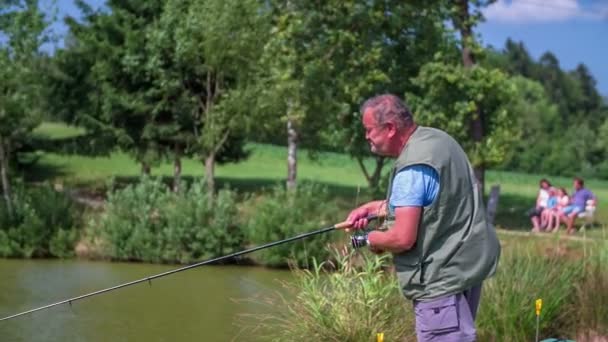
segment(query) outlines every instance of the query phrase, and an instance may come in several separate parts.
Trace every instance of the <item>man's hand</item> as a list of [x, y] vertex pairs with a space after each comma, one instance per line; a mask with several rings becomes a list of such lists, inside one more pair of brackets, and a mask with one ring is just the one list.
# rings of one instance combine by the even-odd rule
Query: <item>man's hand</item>
[[[348, 216], [346, 220], [350, 225], [351, 229], [362, 229], [366, 227], [369, 223], [367, 219], [368, 215], [371, 214], [369, 209], [364, 205], [352, 211]], [[346, 229], [347, 233], [350, 229]]]

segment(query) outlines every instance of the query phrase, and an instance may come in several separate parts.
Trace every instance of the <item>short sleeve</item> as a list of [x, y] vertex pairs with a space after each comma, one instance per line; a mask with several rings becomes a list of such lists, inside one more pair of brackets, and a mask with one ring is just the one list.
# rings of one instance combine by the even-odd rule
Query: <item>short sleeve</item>
[[411, 166], [407, 167], [397, 173], [392, 184], [391, 196], [389, 202], [391, 207], [417, 206], [421, 207], [431, 205], [439, 192], [439, 178], [435, 169], [427, 165], [421, 164]]

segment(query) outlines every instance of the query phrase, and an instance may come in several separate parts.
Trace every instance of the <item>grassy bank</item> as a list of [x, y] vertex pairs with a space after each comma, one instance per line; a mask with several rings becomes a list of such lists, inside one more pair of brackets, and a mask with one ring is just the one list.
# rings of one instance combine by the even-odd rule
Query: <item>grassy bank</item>
[[[38, 162], [28, 170], [26, 175], [33, 180], [59, 182], [73, 186], [83, 186], [93, 188], [103, 188], [109, 178], [115, 177], [130, 180], [136, 179], [140, 173], [140, 166], [122, 152], [116, 152], [107, 157], [93, 157], [42, 153]], [[322, 152], [311, 158], [306, 150], [300, 150], [298, 162], [298, 176], [300, 180], [308, 180], [326, 185], [335, 196], [339, 197], [343, 208], [354, 206], [365, 200], [366, 181], [356, 161], [348, 156], [338, 153]], [[572, 178], [538, 174], [528, 174], [489, 170], [486, 175], [486, 192], [494, 184], [500, 185], [501, 191], [496, 222], [499, 227], [514, 229], [528, 229], [529, 223], [524, 214], [526, 210], [534, 204], [539, 178], [547, 177], [557, 186], [572, 190]], [[229, 184], [234, 188], [246, 191], [254, 191], [282, 182], [286, 175], [286, 152], [285, 147], [254, 143], [246, 145], [251, 154], [244, 162], [218, 165], [216, 174], [220, 185]], [[599, 205], [596, 214], [597, 221], [608, 224], [608, 201], [602, 199], [608, 198], [608, 181], [589, 179], [586, 185], [599, 197]], [[51, 123], [45, 123], [36, 130], [37, 135], [53, 138], [63, 138], [79, 134], [82, 131], [74, 127]], [[187, 179], [203, 177], [204, 168], [201, 162], [187, 158], [183, 163], [183, 176]], [[152, 169], [152, 175], [172, 177], [173, 168], [169, 161]], [[371, 159], [367, 161], [371, 166]]]
[[[565, 237], [561, 234], [532, 235], [512, 230], [528, 230], [529, 224], [524, 212], [534, 204], [539, 178], [548, 177], [555, 186], [572, 187], [570, 178], [489, 170], [486, 176], [486, 190], [495, 184], [500, 185], [501, 191], [496, 220], [499, 228], [499, 234], [504, 250], [498, 275], [486, 282], [478, 323], [481, 341], [530, 341], [534, 335], [534, 299], [543, 298], [545, 306], [541, 327], [542, 337], [565, 337], [585, 341], [584, 334], [608, 334], [608, 274], [605, 266], [608, 261], [608, 245], [605, 226], [587, 231], [588, 236]], [[287, 285], [292, 292], [293, 297], [272, 299], [267, 303], [287, 309], [280, 317], [262, 317], [256, 328], [288, 333], [274, 337], [279, 340], [290, 340], [294, 338], [327, 340], [328, 336], [341, 341], [372, 341], [377, 332], [384, 332], [387, 340], [413, 340], [411, 305], [402, 299], [390, 270], [390, 259], [361, 258], [359, 253], [338, 256], [329, 273], [319, 267], [295, 271], [296, 281]], [[321, 204], [316, 190], [305, 193], [306, 204], [297, 204], [298, 212], [287, 204], [300, 202], [286, 197], [280, 192], [260, 191], [283, 181], [285, 176], [286, 152], [284, 147], [249, 143], [250, 158], [244, 162], [218, 166], [217, 175], [220, 186], [228, 184], [240, 194], [225, 207], [238, 209], [238, 214], [226, 210], [226, 227], [246, 228], [247, 233], [229, 248], [239, 248], [296, 235], [299, 231], [278, 229], [290, 221], [289, 228], [312, 230], [317, 224], [328, 225], [343, 218], [347, 210], [368, 199], [365, 180], [356, 162], [347, 156], [335, 153], [320, 153], [313, 159], [304, 151], [300, 151], [298, 169], [299, 181], [312, 181], [327, 186], [330, 196]], [[160, 186], [151, 191], [141, 184], [143, 191], [135, 187], [125, 194], [109, 196], [116, 211], [106, 210], [105, 219], [92, 228], [114, 238], [118, 247], [114, 258], [130, 260], [133, 256], [129, 248], [137, 253], [150, 252], [136, 259], [155, 262], [169, 262], [207, 257], [209, 234], [198, 234], [222, 216], [204, 206], [204, 194], [183, 198], [180, 203]], [[139, 179], [140, 167], [123, 153], [116, 152], [107, 157], [93, 157], [40, 153], [38, 161], [26, 170], [27, 179], [105, 190], [109, 179], [116, 178], [133, 183]], [[596, 220], [603, 223], [608, 221], [608, 182], [589, 179], [586, 185], [600, 197]], [[80, 133], [79, 129], [47, 124], [38, 129], [37, 134], [59, 139]], [[183, 160], [183, 173], [186, 180], [200, 180], [203, 175], [203, 164], [194, 160]], [[193, 241], [201, 243], [190, 248], [187, 255], [167, 255], [172, 246], [180, 246]], [[167, 162], [152, 169], [153, 176], [172, 177], [172, 165]], [[291, 250], [277, 256], [268, 255], [266, 264], [274, 265], [275, 260], [286, 260]], [[332, 209], [321, 216], [319, 206]], [[332, 234], [332, 238], [344, 239], [344, 234]], [[228, 221], [237, 215], [242, 222]], [[218, 238], [218, 245], [224, 247], [226, 242]], [[151, 192], [159, 196], [150, 201]], [[189, 221], [195, 216], [199, 218], [196, 223]], [[214, 254], [226, 254], [223, 249]]]
[[[585, 248], [581, 241], [538, 238], [524, 239], [512, 236], [501, 236], [503, 253], [497, 274], [484, 283], [481, 302], [476, 322], [479, 341], [505, 341], [522, 342], [534, 340], [536, 329], [535, 302], [538, 298], [543, 300], [540, 324], [540, 339], [559, 338], [581, 341], [605, 341], [593, 337], [601, 336], [608, 337], [608, 269], [604, 266], [608, 259], [608, 241], [599, 241]], [[265, 298], [260, 304], [286, 308], [281, 313], [262, 316], [245, 316], [250, 327], [276, 341], [306, 340], [335, 341], [375, 341], [376, 333], [384, 333], [385, 341], [415, 341], [413, 305], [403, 298], [391, 267], [390, 256], [375, 257], [364, 251], [338, 253], [335, 262], [327, 265], [328, 269], [316, 267], [311, 270], [294, 270], [295, 279], [284, 284], [290, 295]]]

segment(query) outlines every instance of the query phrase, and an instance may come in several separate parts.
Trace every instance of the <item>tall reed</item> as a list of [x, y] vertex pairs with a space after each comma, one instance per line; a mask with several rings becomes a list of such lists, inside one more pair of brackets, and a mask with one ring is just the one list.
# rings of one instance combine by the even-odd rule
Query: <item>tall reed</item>
[[[258, 317], [259, 327], [268, 333], [273, 341], [339, 341], [344, 342], [367, 341], [376, 341], [376, 334], [383, 331], [386, 341], [414, 341], [411, 329], [413, 322], [411, 305], [405, 301], [395, 276], [387, 268], [389, 256], [377, 256], [366, 253], [340, 252], [335, 251], [335, 262], [315, 263], [311, 269], [294, 269], [294, 280], [285, 284], [289, 295], [276, 298], [267, 304], [284, 308], [279, 313]], [[359, 262], [354, 261], [360, 257]]]

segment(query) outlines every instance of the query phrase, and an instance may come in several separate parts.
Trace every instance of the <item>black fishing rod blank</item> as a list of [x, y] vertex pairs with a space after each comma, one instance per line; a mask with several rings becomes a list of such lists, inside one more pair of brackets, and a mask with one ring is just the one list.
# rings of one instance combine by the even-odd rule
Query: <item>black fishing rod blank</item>
[[[4, 321], [39, 311], [47, 309], [63, 304], [67, 304], [72, 305], [73, 302], [130, 286], [144, 282], [151, 282], [152, 280], [194, 268], [237, 257], [246, 254], [287, 243], [339, 229], [349, 228], [350, 224], [346, 221], [333, 225], [333, 226], [310, 232], [301, 234], [290, 238], [262, 245], [223, 256], [196, 263], [183, 267], [161, 273], [100, 290], [50, 304], [9, 316], [0, 319], [0, 321]], [[370, 221], [376, 219], [377, 215], [371, 215], [366, 218]]]

